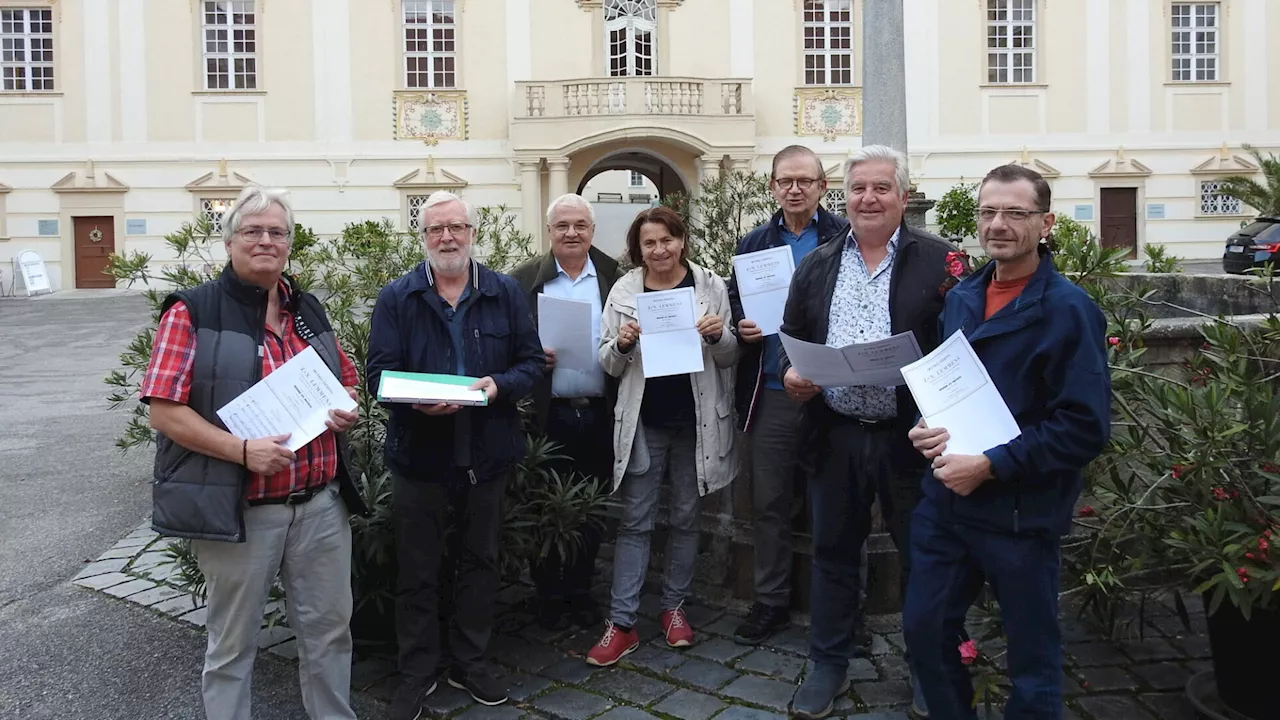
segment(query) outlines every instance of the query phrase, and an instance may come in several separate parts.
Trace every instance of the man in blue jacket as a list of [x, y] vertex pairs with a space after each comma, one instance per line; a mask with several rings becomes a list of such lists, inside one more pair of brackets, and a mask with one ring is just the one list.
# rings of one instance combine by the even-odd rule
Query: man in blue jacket
[[[755, 322], [744, 314], [735, 272], [730, 278], [729, 291], [733, 325], [741, 350], [735, 387], [737, 411], [740, 426], [750, 437], [755, 601], [746, 619], [735, 631], [735, 641], [754, 646], [789, 624], [793, 557], [792, 529], [796, 479], [799, 472], [800, 427], [804, 405], [791, 399], [784, 391], [778, 370], [780, 342], [777, 333], [765, 336]], [[740, 239], [737, 256], [777, 247], [790, 247], [796, 268], [809, 253], [831, 240], [842, 240], [848, 233], [848, 221], [820, 207], [828, 186], [821, 161], [810, 148], [793, 144], [774, 156], [769, 187], [781, 207], [769, 220]]]
[[983, 250], [994, 261], [947, 293], [941, 321], [942, 338], [963, 330], [1021, 428], [1021, 435], [980, 455], [946, 455], [947, 430], [918, 424], [909, 434], [914, 445], [932, 464], [922, 480], [924, 497], [915, 510], [910, 538], [913, 565], [903, 619], [905, 638], [933, 720], [974, 719], [970, 675], [962, 663], [959, 647], [965, 640], [964, 614], [987, 582], [1001, 607], [1008, 644], [1008, 671], [1013, 687], [1004, 715], [1009, 718], [1061, 718], [1062, 643], [1057, 619], [1061, 536], [1066, 533], [1083, 482], [1082, 471], [1104, 448], [1109, 438], [1110, 380], [1105, 351], [1106, 322], [1100, 310], [1083, 290], [1057, 273], [1044, 243], [1054, 223], [1049, 186], [1037, 172], [1010, 164], [990, 171], [979, 188], [978, 231]]
[[[542, 376], [545, 359], [527, 300], [515, 280], [484, 267], [470, 257], [476, 230], [471, 208], [454, 194], [441, 191], [430, 196], [420, 211], [427, 260], [382, 290], [373, 310], [367, 367], [368, 386], [376, 389], [385, 370], [450, 374], [480, 378], [471, 386], [487, 393], [487, 406], [387, 404], [389, 418], [384, 449], [386, 463], [394, 478], [392, 511], [398, 567], [396, 623], [401, 683], [390, 712], [395, 720], [418, 718], [424, 701], [442, 678], [488, 706], [506, 701], [506, 684], [491, 675], [482, 661], [492, 630], [494, 597], [499, 585], [499, 541], [504, 487], [526, 447], [516, 406]], [[451, 657], [446, 665], [440, 649], [440, 573], [443, 545], [449, 524], [457, 525], [449, 560], [456, 566], [456, 589], [445, 605], [452, 608], [448, 646]]]

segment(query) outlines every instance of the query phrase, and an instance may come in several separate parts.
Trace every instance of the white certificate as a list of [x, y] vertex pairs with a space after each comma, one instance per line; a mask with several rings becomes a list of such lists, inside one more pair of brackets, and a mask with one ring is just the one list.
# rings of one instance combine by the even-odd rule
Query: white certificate
[[908, 331], [882, 340], [836, 348], [800, 340], [783, 333], [779, 335], [790, 362], [800, 376], [821, 387], [840, 387], [860, 385], [873, 386], [895, 386], [903, 384], [902, 367], [922, 357], [921, 352], [913, 333]]
[[794, 255], [789, 247], [784, 246], [736, 256], [732, 260], [745, 319], [753, 320], [765, 336], [777, 334], [782, 323], [783, 314], [794, 269]]
[[253, 439], [289, 433], [289, 437], [282, 445], [295, 452], [323, 433], [330, 409], [355, 411], [357, 404], [312, 347], [308, 347], [217, 411], [218, 416], [233, 435], [243, 439]]
[[704, 368], [702, 339], [696, 328], [696, 302], [693, 288], [679, 288], [672, 290], [640, 293], [636, 297], [643, 370], [646, 378], [701, 372]]
[[950, 435], [944, 454], [977, 455], [1012, 440], [1020, 435], [1019, 427], [984, 366], [961, 331], [957, 331], [930, 354], [902, 369], [902, 373], [927, 426], [945, 428]]
[[556, 351], [556, 369], [591, 371], [599, 367], [598, 348], [593, 338], [592, 303], [583, 301], [571, 300], [540, 294], [537, 299], [538, 305], [538, 329], [542, 346]]

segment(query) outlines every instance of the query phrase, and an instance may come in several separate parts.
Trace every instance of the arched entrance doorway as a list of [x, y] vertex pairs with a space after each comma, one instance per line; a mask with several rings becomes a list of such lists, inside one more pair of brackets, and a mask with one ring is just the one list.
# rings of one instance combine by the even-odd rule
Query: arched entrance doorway
[[577, 192], [592, 203], [596, 218], [595, 245], [615, 258], [624, 253], [626, 231], [637, 214], [674, 194], [688, 194], [697, 184], [694, 155], [684, 148], [666, 147], [650, 140], [639, 144], [617, 143], [585, 149], [571, 156], [570, 179]]

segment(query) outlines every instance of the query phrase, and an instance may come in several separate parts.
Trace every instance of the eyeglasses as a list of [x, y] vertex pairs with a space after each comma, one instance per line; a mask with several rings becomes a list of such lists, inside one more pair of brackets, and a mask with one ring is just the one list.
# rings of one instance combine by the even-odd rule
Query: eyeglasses
[[983, 207], [978, 209], [976, 214], [978, 219], [984, 222], [991, 222], [998, 216], [1002, 214], [1009, 220], [1015, 222], [1025, 221], [1032, 216], [1046, 214], [1048, 210], [1030, 210], [1014, 208], [1010, 209], [1004, 209]]
[[249, 241], [253, 241], [259, 239], [264, 232], [273, 243], [281, 244], [287, 242], [291, 234], [290, 232], [279, 228], [266, 228], [254, 226], [244, 228], [240, 228], [237, 232], [242, 238]]
[[571, 228], [579, 235], [585, 234], [589, 231], [591, 227], [588, 223], [582, 222], [572, 224], [565, 222], [560, 222], [551, 227], [557, 235], [562, 235], [567, 234]]
[[430, 225], [425, 227], [424, 232], [427, 236], [433, 239], [437, 239], [441, 238], [446, 230], [455, 238], [462, 236], [473, 227], [470, 223], [450, 223], [445, 225]]
[[810, 178], [777, 178], [773, 180], [781, 189], [790, 190], [794, 185], [803, 191], [809, 189], [814, 183], [818, 182], [818, 179]]

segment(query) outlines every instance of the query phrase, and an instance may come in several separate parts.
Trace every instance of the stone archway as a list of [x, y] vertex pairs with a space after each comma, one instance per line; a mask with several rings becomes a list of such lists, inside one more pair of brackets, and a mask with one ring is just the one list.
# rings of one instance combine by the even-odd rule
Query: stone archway
[[696, 160], [702, 157], [685, 148], [647, 139], [639, 142], [632, 140], [617, 141], [584, 149], [570, 156], [569, 179], [573, 188], [592, 203], [596, 219], [595, 245], [612, 256], [621, 256], [625, 251], [626, 232], [637, 214], [675, 193], [688, 193], [696, 190], [699, 179]]

